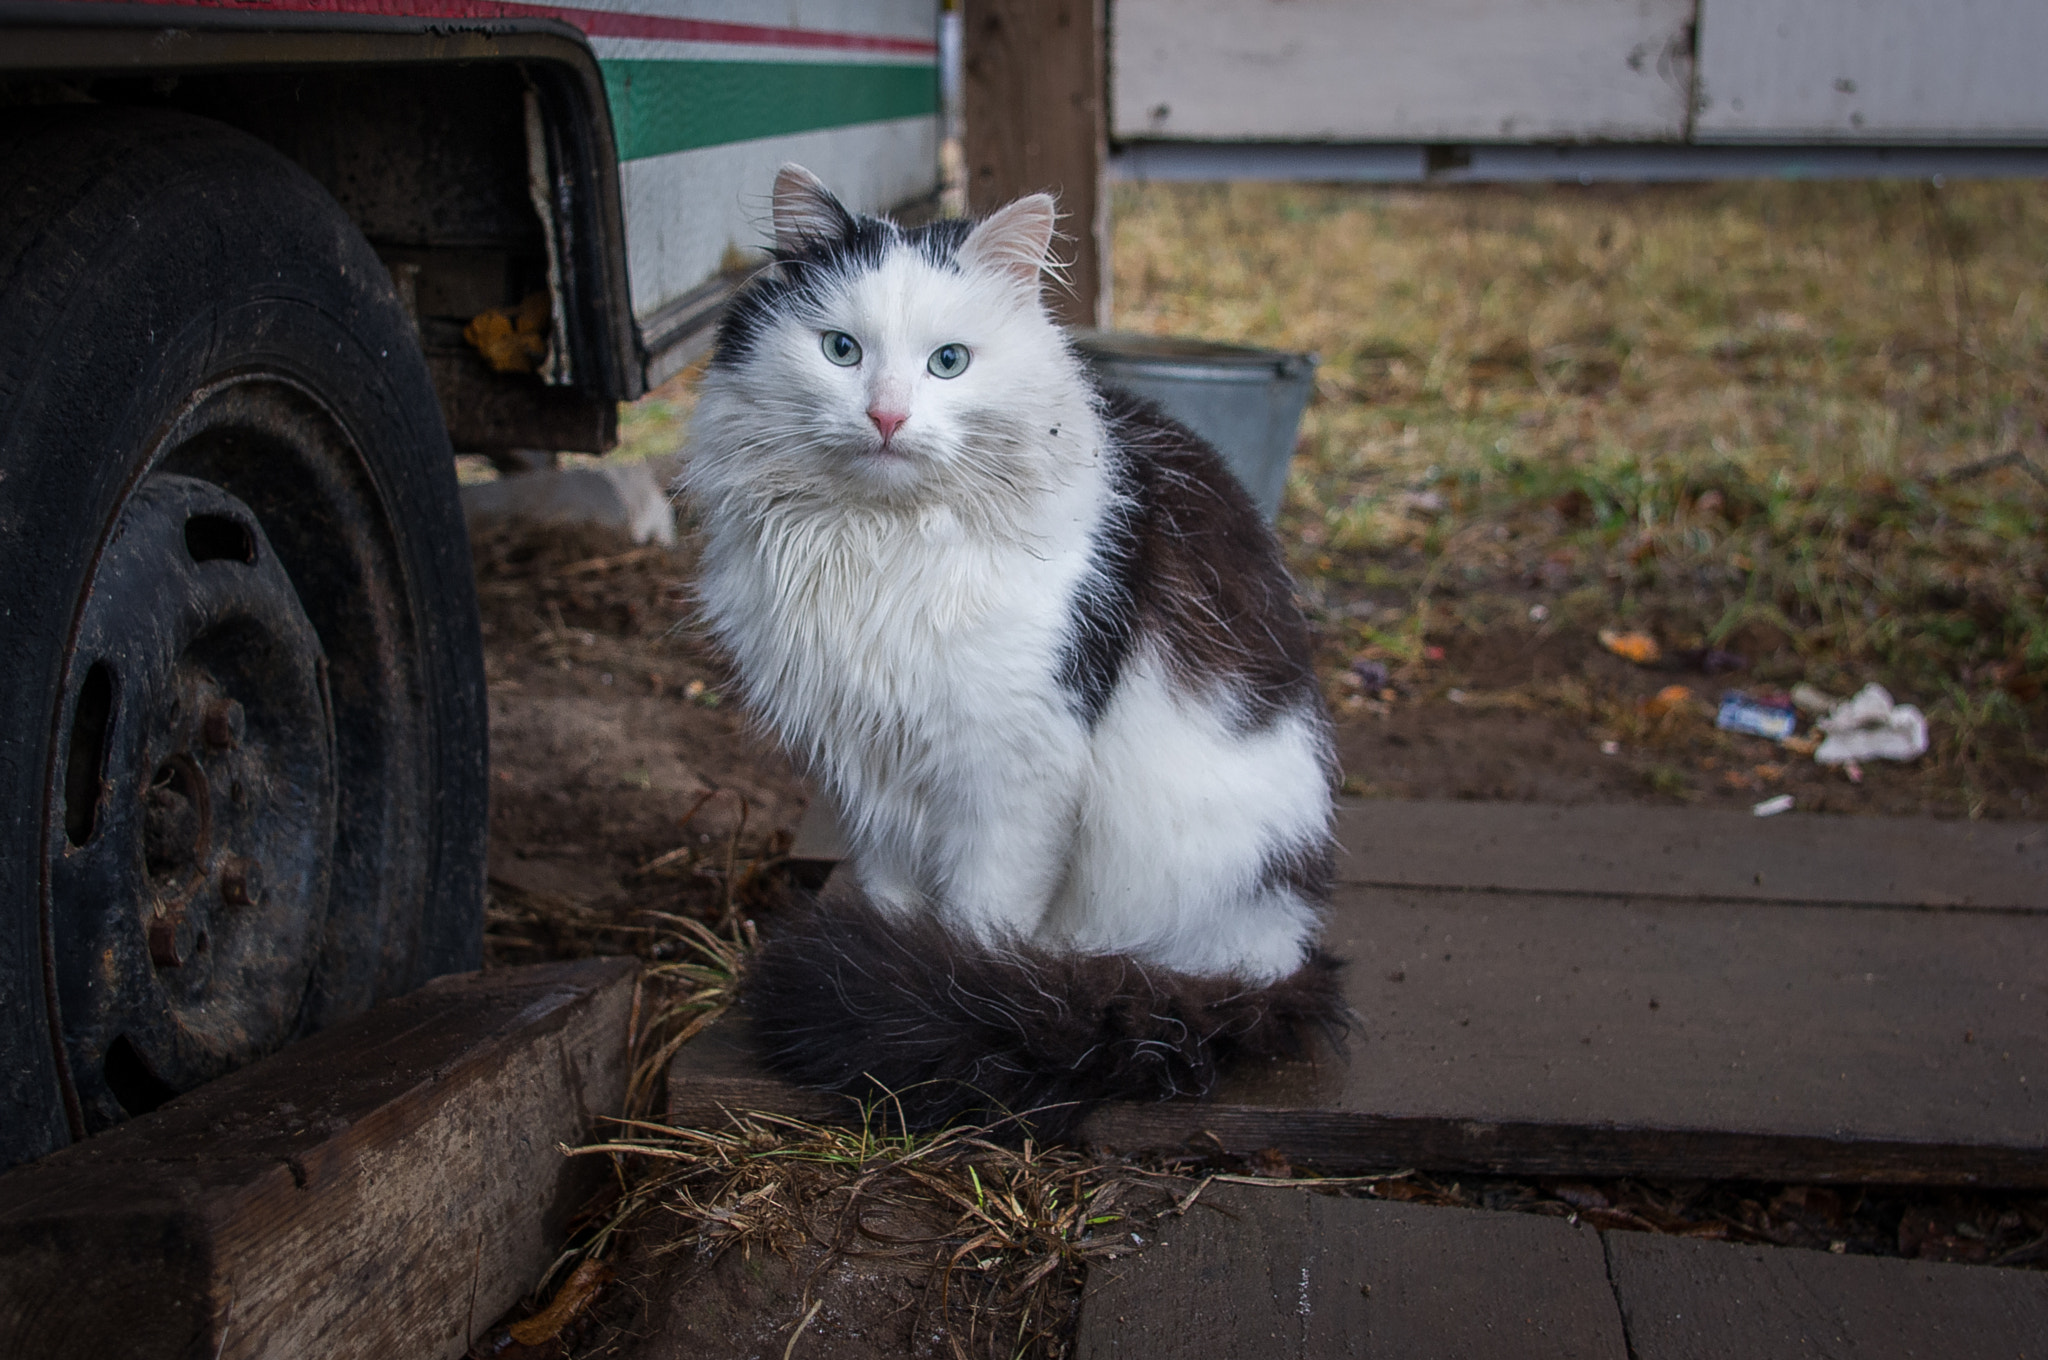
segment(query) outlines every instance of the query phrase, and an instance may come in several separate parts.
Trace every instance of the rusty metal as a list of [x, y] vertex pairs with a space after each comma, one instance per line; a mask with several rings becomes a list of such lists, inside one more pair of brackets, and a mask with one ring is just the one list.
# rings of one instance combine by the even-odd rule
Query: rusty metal
[[208, 746], [221, 751], [231, 750], [240, 743], [245, 725], [245, 716], [241, 705], [231, 698], [224, 698], [209, 706], [202, 721], [202, 732]]
[[529, 277], [505, 282], [499, 302], [517, 302], [523, 291], [546, 287], [546, 236], [527, 190], [523, 97], [525, 83], [514, 66], [488, 65], [446, 69], [425, 80], [418, 71], [385, 68], [327, 69], [285, 74], [241, 73], [182, 77], [168, 98], [182, 107], [260, 136], [318, 179], [373, 245], [380, 248], [491, 249], [528, 257]]
[[189, 924], [181, 910], [152, 916], [147, 927], [147, 939], [149, 954], [153, 966], [159, 969], [183, 967], [186, 955], [185, 942], [181, 938]]
[[605, 452], [616, 442], [617, 403], [590, 396], [578, 388], [545, 385], [529, 375], [496, 373], [470, 348], [430, 346], [425, 356], [447, 416], [450, 441], [459, 451], [485, 453], [518, 448], [537, 448], [555, 451]]
[[[111, 673], [117, 697], [106, 739], [104, 805], [93, 834], [81, 845], [68, 844], [54, 878], [59, 916], [71, 925], [59, 954], [60, 982], [88, 970], [101, 986], [68, 988], [64, 1035], [88, 1127], [107, 1127], [162, 1089], [184, 1090], [276, 1047], [292, 1036], [322, 943], [336, 819], [335, 755], [320, 671], [323, 647], [253, 509], [209, 481], [157, 473], [132, 495], [92, 581], [80, 634], [80, 654]], [[126, 1088], [107, 1058], [121, 1045], [152, 1082]], [[279, 891], [263, 894], [262, 861], [279, 865]], [[248, 547], [229, 552], [206, 547], [223, 540]]]
[[[142, 839], [144, 872], [158, 900], [181, 904], [195, 889], [212, 844], [212, 799], [204, 769], [185, 752], [173, 752], [152, 771], [142, 791]], [[118, 753], [105, 776], [118, 787], [127, 782]], [[74, 854], [95, 844], [92, 838], [74, 847]]]
[[226, 904], [233, 906], [253, 906], [259, 902], [263, 891], [263, 876], [260, 862], [250, 857], [230, 857], [223, 865], [220, 887], [221, 900]]
[[[197, 5], [177, 7], [76, 5], [0, 0], [0, 74], [118, 79], [102, 96], [122, 103], [146, 88], [134, 77], [177, 75], [175, 84], [142, 95], [237, 125], [300, 159], [348, 208], [378, 247], [425, 241], [450, 247], [475, 246], [473, 206], [519, 207], [527, 241], [541, 247], [529, 195], [524, 126], [525, 90], [537, 92], [546, 126], [551, 209], [562, 245], [564, 335], [582, 385], [611, 400], [632, 399], [645, 391], [645, 358], [631, 308], [617, 154], [603, 75], [584, 35], [568, 24], [540, 17], [449, 19], [422, 16], [295, 13]], [[236, 82], [269, 79], [282, 96], [252, 103]], [[503, 242], [506, 233], [494, 227], [484, 241]]]

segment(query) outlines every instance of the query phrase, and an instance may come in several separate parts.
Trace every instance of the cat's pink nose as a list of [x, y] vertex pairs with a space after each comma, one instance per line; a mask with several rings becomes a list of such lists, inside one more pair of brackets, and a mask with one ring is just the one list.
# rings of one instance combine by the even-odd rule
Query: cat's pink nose
[[907, 413], [890, 411], [877, 406], [869, 409], [867, 414], [880, 433], [885, 444], [892, 438], [895, 431], [907, 421]]

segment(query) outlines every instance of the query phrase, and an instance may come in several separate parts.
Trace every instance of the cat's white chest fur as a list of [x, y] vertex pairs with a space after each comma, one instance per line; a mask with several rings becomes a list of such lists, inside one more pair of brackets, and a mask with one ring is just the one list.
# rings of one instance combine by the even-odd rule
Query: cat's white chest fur
[[879, 901], [906, 909], [940, 906], [984, 928], [1029, 933], [1039, 926], [1062, 871], [1089, 756], [1087, 731], [1056, 674], [1075, 588], [1089, 568], [1089, 534], [1106, 494], [1098, 479], [1078, 475], [1046, 497], [1028, 523], [994, 537], [942, 509], [909, 515], [831, 511], [778, 515], [712, 532], [701, 586], [756, 705], [846, 812], [862, 880]]

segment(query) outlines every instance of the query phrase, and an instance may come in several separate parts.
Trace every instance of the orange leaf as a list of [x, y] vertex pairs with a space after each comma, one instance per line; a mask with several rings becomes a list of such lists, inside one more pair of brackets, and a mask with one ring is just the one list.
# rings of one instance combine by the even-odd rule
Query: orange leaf
[[532, 372], [546, 356], [548, 345], [548, 329], [551, 312], [548, 293], [537, 292], [530, 295], [516, 308], [492, 308], [474, 317], [464, 329], [463, 336], [490, 364], [494, 370], [502, 372]]
[[1649, 664], [1658, 660], [1662, 650], [1656, 640], [1643, 632], [1622, 633], [1612, 629], [1601, 629], [1597, 635], [1602, 646], [1612, 653], [1637, 664]]
[[1693, 692], [1688, 686], [1675, 684], [1663, 688], [1654, 696], [1643, 703], [1643, 710], [1650, 718], [1660, 718], [1688, 704], [1693, 699]]
[[544, 1311], [507, 1328], [515, 1342], [527, 1346], [540, 1346], [552, 1340], [587, 1307], [613, 1275], [611, 1268], [600, 1261], [584, 1261], [570, 1276]]

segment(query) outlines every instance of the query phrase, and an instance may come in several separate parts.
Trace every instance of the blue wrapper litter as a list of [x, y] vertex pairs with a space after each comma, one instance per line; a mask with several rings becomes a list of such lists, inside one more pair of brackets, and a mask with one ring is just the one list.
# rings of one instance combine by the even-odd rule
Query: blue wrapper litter
[[1740, 691], [1730, 691], [1723, 695], [1716, 719], [1716, 727], [1721, 730], [1759, 736], [1774, 740], [1782, 740], [1794, 734], [1797, 727], [1797, 714], [1789, 705], [1765, 704]]

